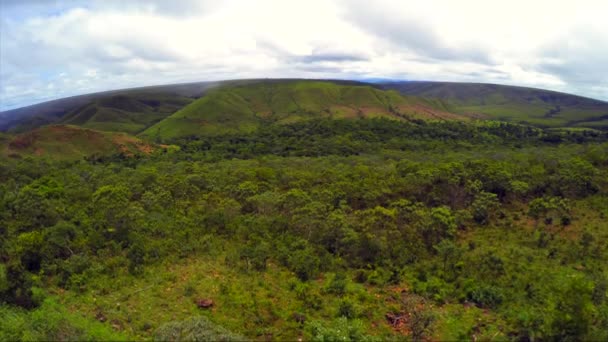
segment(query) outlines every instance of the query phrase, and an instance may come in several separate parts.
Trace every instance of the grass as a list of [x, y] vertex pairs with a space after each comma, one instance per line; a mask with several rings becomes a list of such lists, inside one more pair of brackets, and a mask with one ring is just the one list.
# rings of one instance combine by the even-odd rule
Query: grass
[[94, 100], [83, 106], [75, 109], [63, 116], [60, 121], [61, 124], [75, 125], [88, 128], [106, 131], [124, 132], [132, 134], [139, 133], [151, 125], [167, 117], [192, 101], [192, 99], [164, 94], [153, 94], [124, 94], [105, 97]]
[[211, 91], [205, 96], [195, 101], [169, 117], [144, 131], [141, 135], [150, 138], [167, 139], [191, 135], [216, 135], [228, 133], [249, 132], [268, 122], [287, 123], [321, 117], [344, 118], [371, 117], [386, 117], [400, 120], [417, 118], [428, 119], [463, 119], [463, 117], [449, 112], [436, 100], [428, 100], [402, 96], [394, 91], [383, 91], [370, 86], [356, 85], [342, 85], [330, 82], [310, 81], [286, 81], [270, 83], [258, 83], [225, 87]]
[[100, 156], [121, 153], [128, 155], [143, 153], [150, 153], [157, 148], [125, 133], [105, 132], [67, 125], [54, 125], [44, 127], [25, 133], [19, 134], [4, 142], [4, 154], [9, 156], [16, 157], [32, 156], [43, 157], [59, 160], [73, 160], [94, 155]]
[[458, 83], [426, 82], [406, 82], [402, 83], [385, 84], [385, 88], [398, 90], [404, 94], [445, 100], [453, 111], [460, 113], [477, 113], [492, 119], [516, 122], [525, 122], [536, 125], [550, 127], [579, 126], [583, 127], [606, 126], [605, 122], [598, 124], [596, 120], [608, 114], [608, 103], [573, 95], [538, 89], [488, 84]]
[[14, 307], [0, 306], [0, 340], [7, 341], [15, 341], [19, 340], [30, 341], [48, 341], [87, 340], [124, 341], [128, 340], [124, 334], [114, 331], [110, 326], [100, 323], [93, 319], [84, 317], [77, 313], [71, 313], [53, 299], [48, 297], [36, 310], [29, 311]]
[[[225, 264], [226, 253], [212, 256], [201, 256], [155, 266], [140, 279], [122, 277], [118, 284], [112, 284], [116, 279], [108, 278], [98, 279], [96, 288], [88, 290], [86, 294], [65, 293], [62, 300], [68, 307], [92, 317], [100, 310], [111, 320], [130, 323], [121, 325], [127, 334], [139, 338], [149, 338], [151, 333], [162, 323], [170, 321], [181, 321], [199, 315], [205, 316], [215, 323], [230, 330], [251, 337], [260, 338], [264, 336], [282, 340], [294, 340], [302, 335], [301, 325], [293, 319], [294, 313], [305, 313], [307, 320], [335, 317], [339, 298], [327, 296], [319, 297], [325, 284], [323, 277], [309, 284], [301, 284], [293, 274], [278, 266], [271, 264], [266, 272], [247, 271]], [[353, 287], [353, 294], [369, 305], [376, 301], [363, 286]], [[193, 301], [198, 298], [212, 298], [215, 306], [209, 310], [198, 309]], [[310, 309], [307, 300], [317, 301], [319, 306], [323, 300], [323, 309]]]

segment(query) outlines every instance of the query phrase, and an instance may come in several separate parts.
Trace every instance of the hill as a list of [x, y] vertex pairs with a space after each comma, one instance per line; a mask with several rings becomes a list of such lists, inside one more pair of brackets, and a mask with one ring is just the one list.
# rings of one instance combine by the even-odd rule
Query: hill
[[403, 94], [428, 98], [440, 99], [446, 102], [450, 110], [460, 114], [473, 113], [499, 120], [533, 124], [538, 126], [551, 127], [577, 127], [608, 128], [608, 103], [601, 101], [574, 95], [539, 89], [491, 84], [436, 82], [389, 82], [380, 84], [385, 89], [396, 90]]
[[127, 132], [133, 134], [137, 133], [154, 123], [163, 119], [178, 110], [192, 101], [191, 99], [166, 93], [151, 93], [147, 94], [126, 94], [114, 95], [93, 100], [69, 112], [61, 117], [57, 123], [66, 124], [107, 131]]
[[284, 124], [317, 118], [363, 118], [384, 117], [399, 120], [432, 119], [467, 119], [467, 116], [450, 113], [441, 101], [424, 99], [401, 95], [397, 92], [378, 89], [368, 84], [354, 83], [343, 83], [316, 81], [289, 81], [260, 82], [241, 85], [233, 85], [212, 90], [204, 96], [143, 132], [142, 136], [164, 139], [192, 135], [214, 135], [239, 132], [251, 132], [264, 123]]
[[107, 131], [117, 131], [148, 136], [169, 137], [199, 134], [250, 131], [263, 122], [293, 122], [309, 118], [328, 117], [333, 118], [382, 116], [397, 119], [441, 119], [484, 118], [530, 124], [541, 127], [565, 127], [608, 128], [608, 103], [573, 95], [538, 89], [490, 84], [435, 82], [377, 82], [373, 83], [333, 80], [251, 79], [166, 85], [109, 91], [60, 99], [0, 113], [0, 130], [19, 133], [51, 124], [66, 124]]
[[[199, 82], [193, 83], [153, 86], [109, 91], [76, 96], [49, 101], [25, 107], [0, 112], [0, 130], [22, 132], [45, 125], [63, 122], [67, 122], [72, 118], [91, 115], [94, 107], [98, 112], [90, 123], [90, 128], [105, 129], [109, 128], [114, 129], [118, 126], [121, 130], [125, 129], [129, 132], [139, 129], [161, 116], [166, 116], [172, 113], [195, 98], [202, 96], [206, 90], [220, 84], [216, 82]], [[143, 109], [156, 115], [150, 120], [135, 116], [141, 113], [128, 110], [134, 108]], [[115, 123], [106, 119], [117, 114], [122, 114], [126, 110], [128, 118], [121, 118]], [[130, 108], [124, 108], [125, 102], [131, 102]], [[136, 107], [132, 107], [134, 102]], [[90, 120], [82, 120], [86, 122]]]
[[119, 153], [124, 155], [149, 154], [158, 148], [154, 145], [144, 142], [139, 139], [124, 133], [106, 132], [66, 125], [53, 125], [40, 128], [8, 138], [2, 139], [4, 147], [4, 154], [11, 157], [34, 156], [41, 156], [59, 160], [72, 160], [90, 156], [106, 156]]

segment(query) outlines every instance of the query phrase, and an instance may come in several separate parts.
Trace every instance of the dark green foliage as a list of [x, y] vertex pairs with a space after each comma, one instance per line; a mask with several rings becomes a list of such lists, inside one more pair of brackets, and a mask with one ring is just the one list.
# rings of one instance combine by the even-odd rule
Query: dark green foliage
[[[178, 290], [184, 315], [191, 315], [197, 296], [221, 296], [211, 318], [250, 338], [303, 336], [314, 340], [365, 339], [369, 333], [385, 337], [403, 337], [386, 327], [386, 312], [411, 314], [410, 338], [420, 340], [444, 337], [447, 324], [462, 319], [462, 333], [454, 338], [471, 338], [481, 328], [466, 317], [450, 316], [457, 310], [484, 311], [496, 332], [516, 338], [581, 339], [606, 336], [606, 239], [608, 150], [603, 133], [573, 133], [563, 137], [559, 144], [542, 140], [548, 132], [526, 126], [499, 123], [401, 122], [380, 119], [316, 120], [292, 124], [266, 125], [254, 133], [174, 140], [180, 150], [129, 159], [124, 157], [70, 161], [44, 161], [36, 158], [2, 159], [0, 171], [0, 299], [13, 310], [45, 308], [44, 291], [86, 299], [106, 297], [115, 305], [114, 293], [139, 280], [163, 278], [149, 270], [179, 262], [196, 265], [197, 257], [208, 257], [230, 273], [259, 280], [245, 289], [221, 278], [212, 267], [200, 276], [213, 282], [213, 291], [204, 294], [189, 274], [169, 280]], [[221, 338], [232, 335], [201, 318], [160, 327], [156, 336], [160, 339]], [[145, 297], [150, 284], [124, 292], [130, 306]], [[295, 302], [289, 309], [275, 292], [289, 291]], [[140, 335], [149, 337], [162, 322], [155, 321]], [[82, 331], [66, 327], [70, 336], [88, 336]], [[97, 285], [98, 279], [111, 279], [111, 285]], [[255, 291], [267, 291], [268, 297], [253, 296]], [[295, 311], [307, 319], [289, 319]], [[284, 283], [270, 276], [284, 273]], [[370, 290], [378, 290], [380, 297], [368, 296]], [[404, 302], [401, 292], [415, 303]], [[36, 311], [19, 311], [22, 316]], [[291, 335], [277, 334], [284, 329]]]

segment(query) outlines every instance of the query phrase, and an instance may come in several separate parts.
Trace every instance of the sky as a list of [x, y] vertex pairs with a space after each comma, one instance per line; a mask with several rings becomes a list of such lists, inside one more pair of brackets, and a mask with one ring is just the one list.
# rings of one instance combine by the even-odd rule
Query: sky
[[0, 111], [73, 95], [113, 89], [197, 81], [248, 78], [301, 78], [425, 80], [493, 83], [537, 87], [608, 100], [608, 1], [580, 0], [576, 1], [514, 0], [507, 1], [441, 0], [304, 0], [98, 0], [0, 0]]

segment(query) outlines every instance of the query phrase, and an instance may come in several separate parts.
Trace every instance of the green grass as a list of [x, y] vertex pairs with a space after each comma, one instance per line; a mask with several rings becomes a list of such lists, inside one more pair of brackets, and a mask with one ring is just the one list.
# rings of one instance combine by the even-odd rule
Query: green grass
[[192, 99], [183, 97], [164, 94], [127, 94], [129, 93], [104, 97], [93, 101], [68, 113], [62, 117], [59, 123], [106, 131], [124, 132], [132, 134], [137, 134], [153, 124], [163, 119], [172, 114], [192, 101]]
[[598, 124], [596, 120], [601, 117], [608, 115], [608, 103], [573, 95], [538, 89], [489, 84], [426, 82], [404, 82], [404, 83], [385, 84], [385, 88], [398, 90], [404, 94], [444, 100], [453, 111], [463, 114], [480, 114], [488, 118], [514, 122], [528, 123], [541, 126], [552, 127], [579, 126], [584, 127], [605, 126], [605, 122]]
[[84, 317], [77, 313], [69, 312], [66, 307], [49, 298], [43, 302], [41, 306], [32, 311], [28, 311], [18, 308], [0, 305], [0, 341], [53, 341], [84, 340], [125, 341], [129, 340], [124, 334], [114, 331], [109, 325], [98, 322], [91, 318]]
[[[396, 91], [385, 91], [362, 85], [342, 85], [330, 82], [310, 81], [287, 81], [270, 83], [264, 82], [226, 87], [214, 90], [143, 132], [142, 137], [167, 139], [192, 135], [216, 135], [241, 132], [251, 132], [264, 123], [291, 123], [308, 119], [325, 117], [336, 118], [385, 117], [401, 120], [407, 117], [428, 119], [451, 116], [439, 101], [400, 96]], [[428, 112], [437, 113], [432, 115]]]

